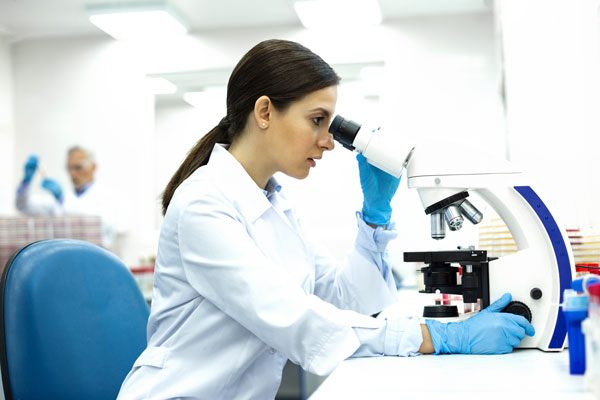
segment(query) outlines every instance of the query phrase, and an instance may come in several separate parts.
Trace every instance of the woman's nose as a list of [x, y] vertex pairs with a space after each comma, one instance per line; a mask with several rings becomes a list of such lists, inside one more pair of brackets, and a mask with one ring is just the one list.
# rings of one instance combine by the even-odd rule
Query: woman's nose
[[319, 147], [325, 150], [329, 151], [334, 149], [335, 145], [333, 138], [333, 135], [328, 132], [327, 132], [319, 142]]

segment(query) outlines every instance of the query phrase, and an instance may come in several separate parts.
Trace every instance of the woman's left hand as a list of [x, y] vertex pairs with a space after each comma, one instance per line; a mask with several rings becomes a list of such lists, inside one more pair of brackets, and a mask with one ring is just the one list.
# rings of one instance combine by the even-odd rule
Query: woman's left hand
[[357, 156], [361, 186], [364, 198], [362, 212], [364, 221], [371, 224], [382, 226], [388, 225], [391, 220], [392, 209], [390, 203], [400, 183], [400, 178], [396, 178], [391, 175], [368, 163], [366, 159], [362, 154], [358, 154]]

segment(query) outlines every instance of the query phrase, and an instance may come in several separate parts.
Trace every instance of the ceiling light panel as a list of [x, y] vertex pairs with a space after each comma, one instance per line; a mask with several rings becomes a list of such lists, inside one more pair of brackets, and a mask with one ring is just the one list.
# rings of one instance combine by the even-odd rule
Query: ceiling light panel
[[179, 15], [167, 2], [161, 1], [138, 3], [121, 3], [105, 5], [95, 5], [87, 7], [90, 22], [117, 40], [144, 39], [156, 39], [184, 35], [187, 31], [187, 26]]
[[309, 29], [315, 29], [349, 27], [353, 27], [369, 25], [375, 25], [381, 23], [382, 17], [379, 5], [378, 0], [299, 0], [294, 2], [294, 8], [303, 25]]
[[164, 78], [160, 77], [154, 77], [145, 79], [150, 90], [154, 94], [174, 94], [177, 92], [177, 88], [175, 84]]

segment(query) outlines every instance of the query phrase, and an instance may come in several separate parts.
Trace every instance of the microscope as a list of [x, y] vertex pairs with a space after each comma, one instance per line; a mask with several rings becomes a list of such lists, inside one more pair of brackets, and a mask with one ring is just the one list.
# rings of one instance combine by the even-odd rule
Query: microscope
[[[502, 311], [522, 315], [530, 321], [537, 333], [532, 337], [526, 336], [519, 348], [538, 348], [545, 351], [559, 351], [564, 348], [567, 329], [560, 305], [563, 300], [563, 293], [570, 285], [575, 274], [572, 252], [566, 235], [540, 197], [525, 181], [524, 174], [508, 161], [478, 158], [478, 154], [471, 154], [467, 157], [453, 157], [447, 148], [437, 145], [417, 145], [402, 153], [390, 145], [379, 128], [369, 129], [337, 115], [332, 122], [329, 131], [345, 148], [361, 153], [369, 163], [396, 177], [400, 176], [405, 168], [408, 188], [416, 188], [426, 214], [430, 216], [432, 240], [441, 240], [446, 236], [446, 226], [450, 232], [460, 230], [465, 219], [476, 225], [484, 216], [468, 199], [470, 194], [476, 194], [497, 212], [510, 231], [517, 246], [517, 253], [497, 258], [488, 257], [486, 250], [464, 249], [454, 251], [404, 252], [404, 262], [422, 262], [427, 265], [421, 269], [425, 286], [422, 292], [455, 294], [462, 295], [464, 304], [480, 302], [482, 309], [508, 291], [512, 294], [512, 302]], [[457, 316], [457, 310], [451, 305], [426, 306], [424, 316], [442, 320]], [[467, 318], [475, 313], [463, 314]]]

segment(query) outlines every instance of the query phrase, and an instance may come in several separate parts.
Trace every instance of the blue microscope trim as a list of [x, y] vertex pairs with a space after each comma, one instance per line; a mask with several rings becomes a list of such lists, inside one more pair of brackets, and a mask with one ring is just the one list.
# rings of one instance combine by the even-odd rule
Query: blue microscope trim
[[[536, 213], [547, 232], [552, 244], [557, 262], [559, 275], [560, 291], [560, 303], [563, 303], [563, 294], [564, 290], [570, 288], [572, 279], [570, 263], [566, 246], [559, 228], [547, 207], [530, 186], [514, 186], [515, 190], [525, 199]], [[566, 324], [561, 306], [559, 309], [555, 329], [549, 345], [550, 349], [559, 349], [563, 347], [567, 332]]]

